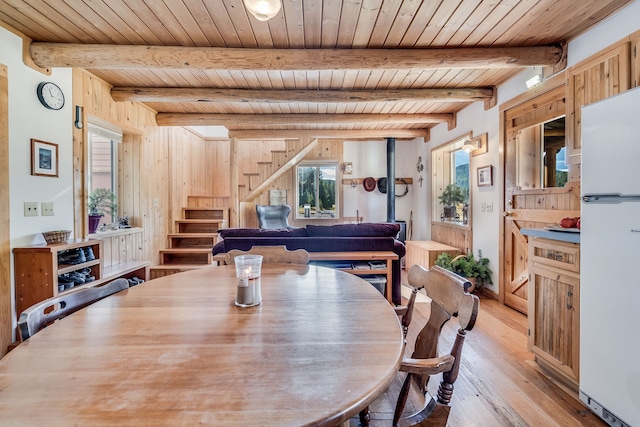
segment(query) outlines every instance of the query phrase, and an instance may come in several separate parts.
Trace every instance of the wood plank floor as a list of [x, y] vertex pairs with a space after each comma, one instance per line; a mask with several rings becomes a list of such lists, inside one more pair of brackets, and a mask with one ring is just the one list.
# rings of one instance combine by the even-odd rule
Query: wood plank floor
[[[467, 334], [460, 373], [456, 383], [448, 425], [452, 427], [467, 426], [489, 427], [502, 426], [607, 426], [592, 413], [578, 400], [577, 395], [543, 373], [535, 361], [533, 355], [527, 351], [527, 317], [491, 299], [481, 298], [479, 317], [474, 329]], [[371, 427], [390, 426], [398, 393], [404, 374], [398, 374], [398, 378], [381, 397], [371, 405]], [[413, 351], [409, 343], [415, 342], [415, 336], [425, 323], [429, 312], [428, 303], [423, 299], [415, 305], [415, 311], [409, 334], [407, 352]], [[455, 334], [455, 325], [447, 325], [440, 346], [442, 352], [450, 350]], [[429, 384], [429, 391], [435, 396], [440, 377], [434, 377]], [[360, 426], [357, 417], [350, 420], [350, 427]], [[415, 395], [410, 404], [415, 405]]]

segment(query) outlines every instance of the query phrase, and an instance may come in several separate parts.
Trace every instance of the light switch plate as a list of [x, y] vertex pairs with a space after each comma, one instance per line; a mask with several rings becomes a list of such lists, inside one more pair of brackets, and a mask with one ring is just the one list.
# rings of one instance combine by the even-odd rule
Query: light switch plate
[[30, 216], [38, 216], [39, 214], [38, 203], [36, 202], [24, 202], [24, 215], [25, 217]]
[[55, 215], [54, 210], [54, 203], [52, 202], [41, 202], [41, 208], [42, 216], [53, 216]]

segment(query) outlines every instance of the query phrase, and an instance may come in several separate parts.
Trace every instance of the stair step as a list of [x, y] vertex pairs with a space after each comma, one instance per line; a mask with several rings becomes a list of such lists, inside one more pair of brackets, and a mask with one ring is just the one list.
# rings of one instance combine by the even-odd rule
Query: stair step
[[198, 264], [203, 265], [212, 264], [213, 259], [212, 256], [211, 248], [175, 248], [171, 249], [164, 249], [159, 251], [160, 257], [160, 265], [171, 265]]
[[182, 219], [213, 219], [228, 220], [228, 208], [182, 208]]
[[185, 271], [189, 271], [202, 268], [214, 267], [213, 265], [197, 264], [184, 264], [180, 265], [158, 265], [150, 268], [150, 280], [156, 278], [174, 274]]
[[220, 219], [184, 219], [180, 220], [175, 220], [176, 228], [177, 233], [215, 233], [219, 230], [225, 227], [227, 221]]
[[211, 249], [216, 244], [218, 237], [218, 233], [180, 233], [176, 234], [168, 234], [169, 244], [169, 248], [207, 248]]

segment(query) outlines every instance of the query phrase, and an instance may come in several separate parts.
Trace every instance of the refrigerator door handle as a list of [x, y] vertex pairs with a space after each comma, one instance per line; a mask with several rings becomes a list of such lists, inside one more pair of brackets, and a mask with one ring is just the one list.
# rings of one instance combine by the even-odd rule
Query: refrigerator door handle
[[582, 201], [586, 203], [614, 204], [617, 204], [625, 202], [640, 202], [640, 195], [624, 195], [617, 193], [610, 193], [606, 194], [586, 194], [582, 196]]

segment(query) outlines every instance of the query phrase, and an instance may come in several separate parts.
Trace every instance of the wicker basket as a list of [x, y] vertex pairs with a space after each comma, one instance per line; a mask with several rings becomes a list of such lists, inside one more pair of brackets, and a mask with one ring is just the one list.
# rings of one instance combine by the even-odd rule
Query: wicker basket
[[43, 232], [42, 234], [47, 244], [60, 243], [66, 242], [68, 240], [72, 230], [57, 230], [55, 231]]

